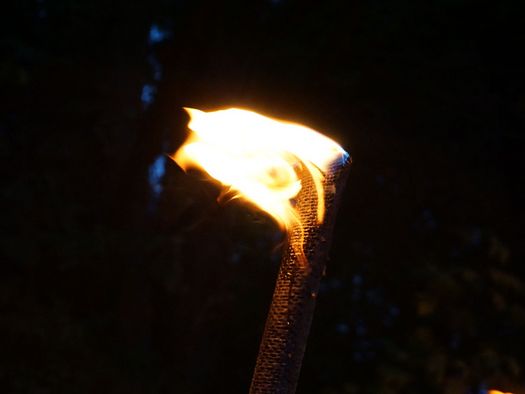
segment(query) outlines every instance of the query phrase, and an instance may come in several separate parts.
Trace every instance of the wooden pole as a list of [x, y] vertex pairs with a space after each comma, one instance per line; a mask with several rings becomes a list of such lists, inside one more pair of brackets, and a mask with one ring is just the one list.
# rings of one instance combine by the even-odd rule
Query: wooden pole
[[[322, 224], [317, 224], [317, 198], [313, 182], [305, 170], [301, 180], [302, 188], [297, 198], [296, 206], [304, 226], [303, 232], [297, 229], [291, 231], [288, 238], [288, 245], [282, 259], [273, 297], [263, 335], [249, 394], [291, 394], [295, 393], [312, 320], [321, 278], [323, 275], [330, 245], [338, 205], [347, 177], [351, 161], [349, 157], [343, 161], [334, 162], [324, 179], [325, 201], [325, 218]], [[302, 262], [293, 245], [304, 238], [304, 250], [307, 260], [306, 264]]]

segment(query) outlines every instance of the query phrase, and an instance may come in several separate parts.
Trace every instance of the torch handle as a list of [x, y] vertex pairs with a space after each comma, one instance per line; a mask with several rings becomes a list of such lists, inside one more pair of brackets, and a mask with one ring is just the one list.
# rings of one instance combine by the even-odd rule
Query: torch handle
[[[295, 393], [315, 307], [316, 299], [330, 246], [337, 208], [347, 177], [350, 159], [344, 163], [337, 163], [328, 173], [324, 181], [325, 193], [325, 219], [321, 225], [317, 224], [315, 187], [311, 179], [302, 179], [302, 189], [297, 198], [297, 207], [303, 223], [303, 231], [293, 231], [289, 236], [287, 249], [283, 256], [261, 343], [249, 394], [291, 394]], [[294, 244], [303, 240], [307, 263], [296, 253], [297, 249]]]

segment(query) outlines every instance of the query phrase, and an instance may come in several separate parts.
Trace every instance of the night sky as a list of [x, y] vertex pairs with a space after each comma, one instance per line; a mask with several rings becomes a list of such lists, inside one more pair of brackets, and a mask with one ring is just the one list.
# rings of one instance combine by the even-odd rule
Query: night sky
[[0, 158], [1, 162], [0, 315], [0, 393], [127, 393], [247, 393], [285, 238], [272, 219], [241, 200], [220, 200], [221, 186], [199, 171], [184, 172], [169, 158], [186, 138], [188, 117], [183, 106], [211, 110], [235, 106], [308, 125], [335, 139], [352, 155], [353, 164], [338, 216], [331, 256], [322, 284], [298, 389], [298, 394], [484, 394], [489, 389], [525, 394], [525, 251], [523, 247], [525, 163], [525, 8], [517, 0], [486, 3], [462, 0], [405, 1], [267, 0], [210, 2], [182, 0], [142, 1], [16, 0], [0, 6]]

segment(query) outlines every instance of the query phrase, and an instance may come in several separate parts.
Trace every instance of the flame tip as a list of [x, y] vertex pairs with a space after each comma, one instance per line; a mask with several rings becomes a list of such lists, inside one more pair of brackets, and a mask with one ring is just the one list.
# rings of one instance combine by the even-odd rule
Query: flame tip
[[205, 112], [191, 107], [183, 107], [183, 110], [189, 114], [191, 116], [192, 116], [199, 113], [201, 113]]

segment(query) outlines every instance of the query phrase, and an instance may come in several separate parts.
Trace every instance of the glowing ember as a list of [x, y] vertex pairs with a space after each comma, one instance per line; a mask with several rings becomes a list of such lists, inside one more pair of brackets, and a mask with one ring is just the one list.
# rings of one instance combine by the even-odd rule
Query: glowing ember
[[499, 391], [497, 390], [490, 390], [489, 389], [488, 394], [514, 394], [512, 393]]
[[[210, 112], [186, 108], [191, 118], [188, 126], [192, 132], [185, 144], [177, 151], [173, 158], [182, 168], [199, 167], [234, 192], [236, 197], [241, 197], [251, 202], [270, 215], [278, 222], [280, 226], [288, 231], [296, 226], [302, 229], [298, 213], [294, 207], [293, 200], [301, 189], [301, 182], [297, 171], [307, 171], [313, 180], [317, 194], [317, 219], [320, 224], [324, 218], [324, 193], [323, 186], [324, 174], [334, 161], [346, 159], [347, 154], [338, 144], [316, 131], [302, 125], [269, 118], [250, 111], [234, 108]], [[302, 252], [302, 244], [298, 250]]]

